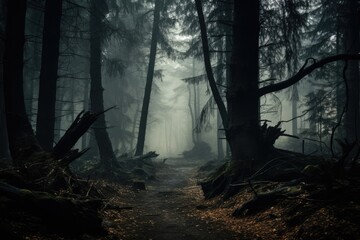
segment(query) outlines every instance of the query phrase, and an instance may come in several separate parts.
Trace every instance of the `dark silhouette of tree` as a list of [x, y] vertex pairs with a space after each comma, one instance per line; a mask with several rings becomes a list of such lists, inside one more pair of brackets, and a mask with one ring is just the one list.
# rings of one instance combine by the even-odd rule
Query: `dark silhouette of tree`
[[[0, 60], [0, 114], [0, 142], [2, 143], [0, 147], [0, 159], [5, 159], [9, 160], [10, 158], [8, 139], [7, 131], [6, 126], [6, 117], [5, 112], [4, 97], [3, 64], [4, 43], [5, 35], [5, 26], [6, 22], [5, 18], [6, 14], [6, 9], [5, 2], [1, 0], [0, 7]], [[9, 161], [6, 161], [1, 163], [8, 164], [9, 164]]]
[[[347, 90], [347, 106], [344, 124], [345, 125], [346, 139], [350, 142], [359, 141], [360, 137], [360, 118], [359, 91], [360, 84], [359, 65], [359, 61], [349, 61], [346, 72]], [[344, 37], [345, 52], [348, 54], [355, 54], [359, 53], [360, 49], [359, 28], [360, 27], [359, 20], [359, 6], [358, 1], [354, 0], [345, 1], [347, 13], [346, 26]]]
[[159, 35], [160, 13], [162, 9], [163, 4], [163, 0], [156, 0], [155, 2], [154, 17], [152, 31], [151, 42], [150, 55], [147, 75], [143, 103], [140, 120], [140, 123], [136, 148], [135, 155], [142, 155], [144, 150], [145, 138], [149, 108], [152, 86], [154, 75], [155, 62], [156, 60], [157, 46]]
[[7, 127], [9, 140], [10, 150], [14, 164], [18, 166], [22, 165], [24, 160], [22, 154], [30, 148], [36, 147], [34, 143], [36, 142], [32, 128], [28, 120], [25, 108], [23, 88], [23, 65], [24, 43], [25, 16], [26, 12], [26, 0], [7, 1], [7, 12], [5, 48], [3, 59], [3, 65], [4, 69], [3, 73], [4, 79], [5, 104]]
[[36, 130], [36, 136], [43, 149], [49, 151], [53, 148], [54, 136], [55, 112], [58, 72], [59, 47], [60, 37], [60, 30], [62, 10], [62, 0], [47, 0], [45, 4], [44, 25], [43, 31], [42, 52], [41, 66], [39, 88], [38, 108]]
[[[234, 1], [233, 6], [234, 6], [233, 31], [232, 30], [233, 41], [232, 54], [230, 66], [231, 72], [231, 77], [226, 96], [228, 107], [227, 112], [219, 110], [226, 130], [226, 137], [231, 149], [232, 159], [232, 168], [230, 172], [230, 176], [244, 176], [251, 173], [253, 166], [266, 159], [267, 154], [274, 150], [272, 145], [265, 137], [260, 126], [260, 121], [259, 100], [261, 96], [287, 88], [298, 82], [315, 70], [335, 61], [360, 59], [360, 55], [354, 54], [343, 54], [328, 57], [310, 64], [311, 59], [308, 59], [300, 70], [291, 77], [286, 80], [282, 81], [259, 88], [259, 48], [260, 26], [260, 1], [247, 0], [243, 1]], [[205, 65], [209, 65], [209, 61], [206, 30], [206, 26], [202, 12], [201, 0], [195, 0], [199, 17], [199, 23], [201, 28]], [[218, 93], [218, 88], [211, 88], [216, 104], [222, 106], [224, 105], [221, 98], [217, 97]], [[214, 85], [215, 82], [210, 69], [207, 71], [209, 83]]]
[[[90, 17], [90, 76], [91, 80], [90, 93], [90, 104], [92, 112], [103, 112], [104, 110], [103, 96], [102, 77], [101, 73], [102, 63], [102, 45], [104, 30], [104, 21], [107, 11], [107, 5], [105, 1], [91, 0]], [[94, 124], [93, 127], [94, 132], [99, 151], [101, 162], [106, 169], [111, 169], [112, 165], [116, 165], [116, 159], [109, 136], [106, 129], [105, 115], [101, 115]]]

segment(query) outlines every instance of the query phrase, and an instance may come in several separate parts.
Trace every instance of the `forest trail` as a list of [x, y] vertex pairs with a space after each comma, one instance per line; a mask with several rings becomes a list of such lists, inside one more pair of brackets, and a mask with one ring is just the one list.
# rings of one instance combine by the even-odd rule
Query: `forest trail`
[[121, 239], [135, 239], [158, 240], [169, 239], [173, 240], [182, 239], [205, 239], [209, 240], [214, 239], [241, 239], [234, 234], [228, 231], [218, 224], [194, 217], [190, 214], [203, 206], [197, 205], [201, 196], [199, 193], [200, 188], [196, 183], [195, 177], [199, 164], [181, 159], [169, 159], [166, 163], [157, 173], [157, 181], [150, 183], [146, 186], [147, 190], [135, 193], [125, 201], [132, 208], [129, 210], [124, 210], [120, 212], [120, 219], [110, 224], [110, 229], [113, 228], [115, 234]]

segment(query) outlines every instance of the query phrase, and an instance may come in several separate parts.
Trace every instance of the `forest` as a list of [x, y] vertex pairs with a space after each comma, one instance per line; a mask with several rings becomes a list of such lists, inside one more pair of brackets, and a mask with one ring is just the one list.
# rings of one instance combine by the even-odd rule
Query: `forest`
[[150, 240], [173, 239], [304, 240], [360, 240], [360, 0], [39, 0], [0, 0], [0, 239], [56, 240], [69, 239], [95, 240], [138, 239]]

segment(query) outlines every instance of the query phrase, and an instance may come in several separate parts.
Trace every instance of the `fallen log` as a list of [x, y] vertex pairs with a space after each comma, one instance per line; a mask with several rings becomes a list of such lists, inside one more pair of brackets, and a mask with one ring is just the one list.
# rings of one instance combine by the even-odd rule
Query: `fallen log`
[[128, 160], [137, 161], [144, 160], [158, 157], [160, 155], [158, 154], [154, 151], [151, 151], [147, 153], [142, 155], [136, 156], [135, 156], [132, 158]]

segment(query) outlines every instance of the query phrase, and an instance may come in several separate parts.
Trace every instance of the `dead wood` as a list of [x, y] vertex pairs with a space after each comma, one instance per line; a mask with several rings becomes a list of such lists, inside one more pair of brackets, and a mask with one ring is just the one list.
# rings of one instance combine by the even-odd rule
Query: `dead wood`
[[83, 111], [78, 114], [78, 115], [74, 121], [53, 149], [52, 153], [55, 158], [61, 158], [67, 154], [80, 138], [82, 135], [86, 133], [86, 132], [96, 120], [99, 115], [104, 113], [103, 112], [99, 113], [90, 113], [89, 111], [85, 112]]
[[159, 156], [160, 155], [155, 152], [155, 151], [151, 151], [145, 154], [133, 157], [130, 159], [128, 160], [134, 161], [138, 161], [150, 159], [155, 158]]

